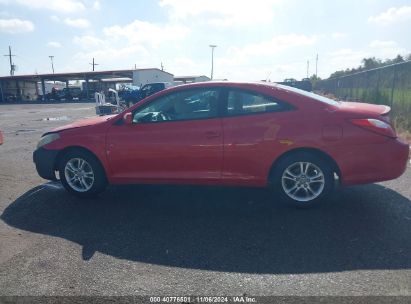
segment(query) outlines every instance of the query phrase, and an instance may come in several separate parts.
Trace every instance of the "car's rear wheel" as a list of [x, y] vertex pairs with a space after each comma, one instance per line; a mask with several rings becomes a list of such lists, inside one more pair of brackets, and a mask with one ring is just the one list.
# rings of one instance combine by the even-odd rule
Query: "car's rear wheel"
[[91, 197], [103, 192], [107, 185], [107, 182], [104, 170], [99, 161], [90, 153], [79, 150], [71, 151], [64, 155], [60, 162], [59, 171], [60, 179], [63, 185], [69, 192], [81, 197]]
[[282, 200], [294, 206], [302, 208], [310, 207], [323, 201], [333, 188], [334, 182], [334, 173], [330, 164], [324, 159], [314, 154], [303, 152], [298, 152], [285, 157], [276, 165], [273, 180], [274, 186], [281, 196]]

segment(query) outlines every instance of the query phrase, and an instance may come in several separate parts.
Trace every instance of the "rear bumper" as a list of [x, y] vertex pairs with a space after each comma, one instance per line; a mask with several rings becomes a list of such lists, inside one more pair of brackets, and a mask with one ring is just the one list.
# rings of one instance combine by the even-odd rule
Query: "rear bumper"
[[389, 139], [385, 144], [380, 144], [349, 146], [344, 152], [345, 155], [339, 155], [338, 159], [344, 159], [344, 161], [339, 164], [342, 175], [342, 185], [350, 185], [370, 183], [390, 180], [395, 179], [402, 175], [405, 171], [407, 167], [409, 154], [410, 152], [408, 143], [398, 138], [396, 139]]
[[40, 149], [35, 150], [33, 154], [33, 160], [35, 164], [38, 174], [43, 178], [49, 180], [57, 180], [56, 176], [55, 175], [55, 162], [57, 155], [59, 151], [57, 150], [49, 150], [42, 148], [38, 148]]

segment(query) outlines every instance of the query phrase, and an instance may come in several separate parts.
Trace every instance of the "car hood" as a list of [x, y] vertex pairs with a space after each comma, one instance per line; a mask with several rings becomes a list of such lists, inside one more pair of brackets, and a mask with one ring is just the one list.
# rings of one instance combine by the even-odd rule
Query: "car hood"
[[101, 124], [111, 119], [117, 115], [106, 115], [104, 116], [93, 117], [91, 118], [85, 119], [73, 122], [73, 123], [61, 126], [54, 129], [50, 132], [57, 132], [65, 130], [83, 127]]

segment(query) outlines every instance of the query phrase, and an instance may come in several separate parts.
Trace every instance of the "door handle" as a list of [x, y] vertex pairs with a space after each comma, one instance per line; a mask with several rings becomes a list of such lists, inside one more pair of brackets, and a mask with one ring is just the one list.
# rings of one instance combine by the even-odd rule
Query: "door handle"
[[221, 136], [220, 132], [214, 131], [210, 131], [205, 133], [205, 137], [209, 139], [216, 138]]

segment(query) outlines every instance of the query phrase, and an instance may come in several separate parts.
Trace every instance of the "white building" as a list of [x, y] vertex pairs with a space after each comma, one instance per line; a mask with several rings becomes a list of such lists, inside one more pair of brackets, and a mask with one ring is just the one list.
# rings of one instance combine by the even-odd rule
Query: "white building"
[[204, 75], [193, 75], [191, 76], [175, 76], [174, 79], [174, 83], [177, 84], [182, 84], [200, 82], [204, 82], [212, 80], [208, 77]]
[[142, 86], [148, 83], [163, 82], [168, 82], [172, 83], [173, 81], [173, 74], [157, 69], [140, 69], [133, 71], [133, 85], [138, 86]]

